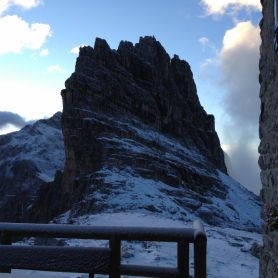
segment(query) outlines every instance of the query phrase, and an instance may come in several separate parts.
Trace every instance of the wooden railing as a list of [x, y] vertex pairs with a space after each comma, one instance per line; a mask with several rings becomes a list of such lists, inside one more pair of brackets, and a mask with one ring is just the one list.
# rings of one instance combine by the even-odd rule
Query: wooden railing
[[[199, 220], [193, 223], [193, 228], [166, 228], [132, 227], [86, 226], [54, 224], [0, 223], [0, 272], [11, 272], [11, 269], [27, 269], [49, 271], [88, 273], [90, 278], [94, 278], [94, 274], [107, 274], [111, 278], [118, 278], [122, 275], [152, 277], [165, 277], [169, 278], [176, 277], [182, 278], [189, 277], [189, 247], [191, 242], [194, 246], [194, 277], [198, 278], [202, 278], [206, 277], [206, 244], [207, 238], [202, 224]], [[130, 241], [144, 241], [177, 242], [177, 268], [121, 264], [121, 240]], [[90, 239], [109, 240], [109, 248], [79, 247], [55, 246], [26, 246], [12, 245], [12, 237], [72, 238], [77, 239]]]

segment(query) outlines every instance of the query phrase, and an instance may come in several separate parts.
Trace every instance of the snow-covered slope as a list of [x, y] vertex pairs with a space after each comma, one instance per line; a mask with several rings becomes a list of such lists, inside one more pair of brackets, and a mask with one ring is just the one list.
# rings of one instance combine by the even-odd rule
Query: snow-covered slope
[[53, 180], [57, 170], [63, 170], [65, 157], [64, 152], [63, 139], [61, 129], [61, 113], [59, 112], [52, 117], [46, 120], [41, 120], [29, 125], [25, 126], [22, 130], [5, 135], [0, 135], [0, 220], [22, 220], [24, 217], [24, 211], [32, 202], [36, 197], [37, 191], [43, 183], [48, 182]]
[[[260, 205], [259, 198], [230, 177], [219, 170], [206, 159], [193, 144], [191, 146], [176, 138], [160, 133], [138, 121], [118, 120], [94, 114], [86, 119], [94, 126], [100, 123], [105, 131], [97, 136], [97, 143], [103, 150], [100, 169], [85, 175], [76, 177], [76, 187], [86, 183], [86, 189], [81, 200], [74, 203], [71, 210], [72, 217], [90, 213], [94, 214], [98, 213], [127, 211], [132, 212], [150, 212], [156, 215], [178, 220], [189, 221], [199, 217], [208, 224], [250, 230], [260, 230]], [[113, 127], [113, 134], [106, 131]]]
[[[176, 186], [162, 178], [152, 179], [151, 168], [144, 167], [130, 163], [130, 167], [123, 167], [114, 162], [118, 156], [112, 156], [107, 166], [91, 174], [91, 184], [87, 195], [70, 210], [53, 220], [53, 222], [90, 225], [152, 226], [165, 227], [190, 226], [192, 220], [201, 217], [206, 224], [205, 228], [208, 236], [208, 277], [222, 278], [237, 277], [257, 277], [258, 269], [258, 259], [251, 255], [252, 246], [260, 243], [261, 235], [256, 232], [260, 227], [260, 204], [257, 196], [250, 192], [237, 182], [222, 172], [211, 168], [209, 163], [196, 149], [188, 147], [174, 138], [160, 134], [153, 130], [138, 124], [116, 123], [112, 122], [114, 126], [118, 125], [126, 133], [133, 134], [133, 140], [126, 138], [103, 136], [99, 138], [111, 149], [124, 151], [127, 159], [147, 157], [152, 157], [148, 160], [163, 166], [167, 169], [166, 177], [172, 177], [172, 181], [178, 178], [175, 169], [190, 169], [190, 173], [198, 173], [200, 178], [200, 193], [184, 184]], [[53, 179], [56, 170], [63, 170], [64, 154], [62, 136], [59, 124], [61, 115], [57, 114], [51, 120], [42, 120], [15, 133], [0, 137], [1, 147], [1, 166], [6, 172], [1, 171], [3, 178], [3, 173], [8, 173], [6, 166], [21, 161], [31, 161], [35, 166], [35, 172], [27, 170], [27, 175], [18, 179], [18, 186], [24, 183], [24, 190], [29, 188], [31, 192], [36, 192], [36, 186], [40, 186], [42, 182]], [[127, 243], [123, 244], [123, 260], [128, 263], [153, 264], [171, 266], [175, 265], [175, 246], [170, 244], [148, 243]], [[75, 274], [40, 273], [32, 271], [14, 271], [12, 277], [24, 277], [24, 275], [34, 277], [87, 277]], [[107, 244], [104, 242], [71, 240], [66, 244], [75, 245], [92, 245]], [[211, 186], [202, 191], [202, 181], [214, 181], [216, 186]], [[20, 186], [13, 193], [18, 202], [13, 202], [13, 206], [20, 204]], [[6, 180], [10, 177], [16, 182], [15, 175], [10, 169], [12, 174], [4, 176]], [[28, 176], [33, 177], [32, 182], [28, 182]], [[23, 163], [22, 169], [29, 164]], [[35, 179], [41, 181], [36, 184]], [[4, 188], [1, 182], [1, 191]], [[4, 278], [6, 274], [0, 274]], [[222, 189], [217, 193], [218, 188]], [[88, 210], [89, 205], [93, 206]]]
[[[56, 114], [51, 120], [43, 120], [27, 127], [16, 133], [0, 137], [0, 220], [23, 221], [29, 212], [29, 220], [46, 222], [50, 220], [67, 223], [97, 225], [105, 223], [127, 225], [189, 225], [192, 220], [200, 218], [205, 222], [209, 236], [209, 274], [213, 277], [219, 277], [216, 272], [223, 273], [229, 271], [233, 277], [251, 277], [254, 269], [254, 259], [245, 252], [258, 237], [255, 233], [260, 230], [260, 205], [259, 198], [227, 175], [223, 152], [216, 132], [213, 114], [209, 116], [200, 104], [190, 65], [175, 55], [172, 59], [154, 37], [144, 37], [135, 45], [129, 42], [121, 42], [117, 50], [112, 50], [104, 40], [96, 39], [95, 46], [81, 48], [75, 71], [65, 83], [66, 89], [62, 90], [63, 106], [63, 114]], [[140, 255], [139, 248], [127, 246], [126, 259], [132, 261], [136, 259], [153, 261], [160, 260], [172, 265], [173, 248], [167, 247], [167, 257], [156, 257], [159, 244], [150, 244], [152, 251], [147, 255]], [[240, 276], [236, 256], [247, 265]], [[130, 257], [128, 251], [134, 249], [136, 254]]]
[[[155, 215], [177, 220], [190, 221], [197, 217], [212, 225], [258, 231], [260, 227], [260, 204], [257, 196], [250, 192], [237, 182], [222, 172], [215, 169], [197, 149], [186, 145], [175, 138], [161, 134], [147, 126], [135, 121], [131, 123], [127, 121], [116, 121], [102, 117], [102, 124], [108, 124], [113, 126], [121, 136], [112, 136], [108, 133], [101, 134], [98, 138], [102, 143], [107, 151], [107, 161], [102, 168], [86, 177], [90, 182], [83, 199], [75, 204], [71, 211], [72, 218], [78, 216], [89, 213], [126, 212], [150, 212]], [[62, 114], [58, 113], [48, 120], [42, 120], [26, 127], [19, 131], [0, 137], [0, 188], [2, 213], [0, 212], [2, 219], [19, 219], [22, 208], [27, 208], [36, 198], [37, 191], [41, 185], [54, 179], [55, 172], [63, 170], [64, 162], [64, 152], [63, 139], [60, 124]], [[198, 187], [192, 185], [198, 177]], [[101, 120], [92, 117], [90, 121]], [[43, 204], [40, 199], [39, 206]], [[17, 199], [17, 202], [11, 201]]]

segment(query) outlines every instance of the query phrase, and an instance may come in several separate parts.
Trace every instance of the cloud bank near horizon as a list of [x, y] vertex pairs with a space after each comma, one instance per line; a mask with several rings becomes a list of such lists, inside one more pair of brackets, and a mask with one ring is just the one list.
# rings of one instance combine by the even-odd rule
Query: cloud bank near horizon
[[4, 111], [0, 111], [0, 130], [4, 128], [9, 124], [10, 124], [18, 128], [22, 128], [24, 126], [28, 123], [25, 119], [18, 114], [12, 112]]

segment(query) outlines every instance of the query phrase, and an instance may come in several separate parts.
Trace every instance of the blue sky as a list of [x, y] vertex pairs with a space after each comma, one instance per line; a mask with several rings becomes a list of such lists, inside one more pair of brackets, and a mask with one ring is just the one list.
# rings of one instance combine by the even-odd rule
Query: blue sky
[[[57, 111], [62, 109], [60, 93], [65, 81], [73, 71], [77, 54], [72, 50], [81, 45], [93, 45], [95, 37], [105, 38], [112, 48], [116, 48], [121, 40], [128, 40], [135, 43], [144, 35], [154, 35], [161, 43], [170, 55], [177, 54], [191, 64], [200, 100], [207, 112], [215, 115], [217, 128], [223, 147], [230, 156], [231, 163], [230, 172], [249, 188], [258, 193], [259, 187], [257, 160], [258, 129], [259, 99], [258, 71], [259, 47], [260, 42], [258, 24], [261, 17], [260, 0], [113, 0], [0, 0], [0, 34], [1, 38], [0, 53], [0, 132], [4, 133], [19, 128], [23, 121], [15, 122], [15, 116], [27, 121], [50, 116]], [[10, 120], [5, 116], [6, 122], [1, 119], [1, 111], [13, 112]], [[242, 162], [245, 168], [242, 172]]]

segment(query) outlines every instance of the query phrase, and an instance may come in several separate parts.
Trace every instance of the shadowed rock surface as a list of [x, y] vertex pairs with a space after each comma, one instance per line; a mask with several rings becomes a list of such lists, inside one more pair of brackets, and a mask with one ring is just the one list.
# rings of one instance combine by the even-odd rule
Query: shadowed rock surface
[[63, 101], [63, 114], [58, 113], [48, 120], [41, 120], [18, 131], [7, 135], [0, 136], [0, 221], [18, 221], [47, 222], [67, 211], [67, 223], [75, 223], [75, 219], [88, 215], [94, 215], [102, 213], [137, 213], [176, 220], [189, 221], [199, 217], [209, 224], [225, 227], [233, 227], [252, 231], [260, 229], [260, 203], [257, 197], [227, 175], [223, 154], [214, 126], [214, 119], [212, 115], [207, 115], [199, 102], [195, 85], [189, 65], [175, 56], [171, 59], [158, 41], [151, 37], [144, 37], [135, 45], [129, 42], [121, 42], [117, 50], [111, 50], [104, 40], [96, 39], [95, 46], [82, 48], [76, 64], [76, 70], [66, 82], [66, 89], [62, 91]]
[[261, 195], [263, 203], [262, 216], [264, 221], [263, 230], [263, 247], [261, 251], [260, 266], [260, 278], [271, 278], [278, 277], [278, 187], [278, 171], [277, 167], [278, 143], [278, 126], [277, 122], [278, 114], [278, 99], [277, 95], [278, 83], [278, 53], [274, 46], [274, 31], [277, 26], [274, 16], [274, 4], [278, 1], [265, 0], [261, 1], [263, 8], [263, 18], [260, 23], [261, 31], [261, 37], [262, 41], [260, 49], [261, 56], [259, 66], [260, 70], [260, 74], [259, 78], [260, 84], [261, 112], [260, 117], [260, 140], [259, 152], [260, 154], [259, 163], [261, 170], [261, 178], [262, 186]]
[[159, 42], [153, 37], [144, 37], [135, 45], [129, 42], [122, 41], [117, 50], [111, 50], [105, 40], [97, 38], [94, 47], [83, 47], [77, 60], [75, 71], [66, 82], [66, 89], [62, 91], [63, 103], [62, 128], [64, 137], [66, 160], [63, 174], [58, 174], [55, 181], [42, 187], [39, 198], [32, 208], [31, 219], [35, 221], [48, 221], [63, 211], [70, 210], [70, 217], [105, 212], [135, 211], [165, 215], [173, 219], [190, 220], [197, 216], [209, 224], [244, 228], [250, 230], [259, 229], [259, 202], [257, 197], [226, 175], [224, 156], [214, 126], [214, 117], [205, 112], [199, 101], [190, 67], [187, 62], [179, 59], [176, 55], [171, 59]]
[[[121, 42], [117, 51], [111, 50], [105, 40], [96, 39], [94, 48], [90, 47], [82, 48], [76, 64], [76, 70], [66, 82], [66, 90], [62, 91], [63, 101], [63, 131], [65, 140], [66, 160], [64, 189], [71, 191], [77, 174], [85, 175], [99, 169], [116, 154], [119, 163], [129, 166], [128, 157], [121, 157], [121, 150], [115, 151], [111, 147], [106, 151], [107, 140], [100, 140], [100, 136], [125, 138], [136, 139], [136, 134], [128, 129], [128, 125], [158, 132], [157, 136], [164, 134], [175, 138], [191, 148], [199, 151], [214, 167], [226, 172], [223, 153], [220, 146], [218, 137], [214, 128], [214, 116], [206, 114], [197, 97], [196, 88], [189, 65], [175, 56], [171, 59], [159, 42], [152, 37], [144, 37], [134, 46], [129, 42]], [[155, 142], [149, 147], [156, 147]]]

